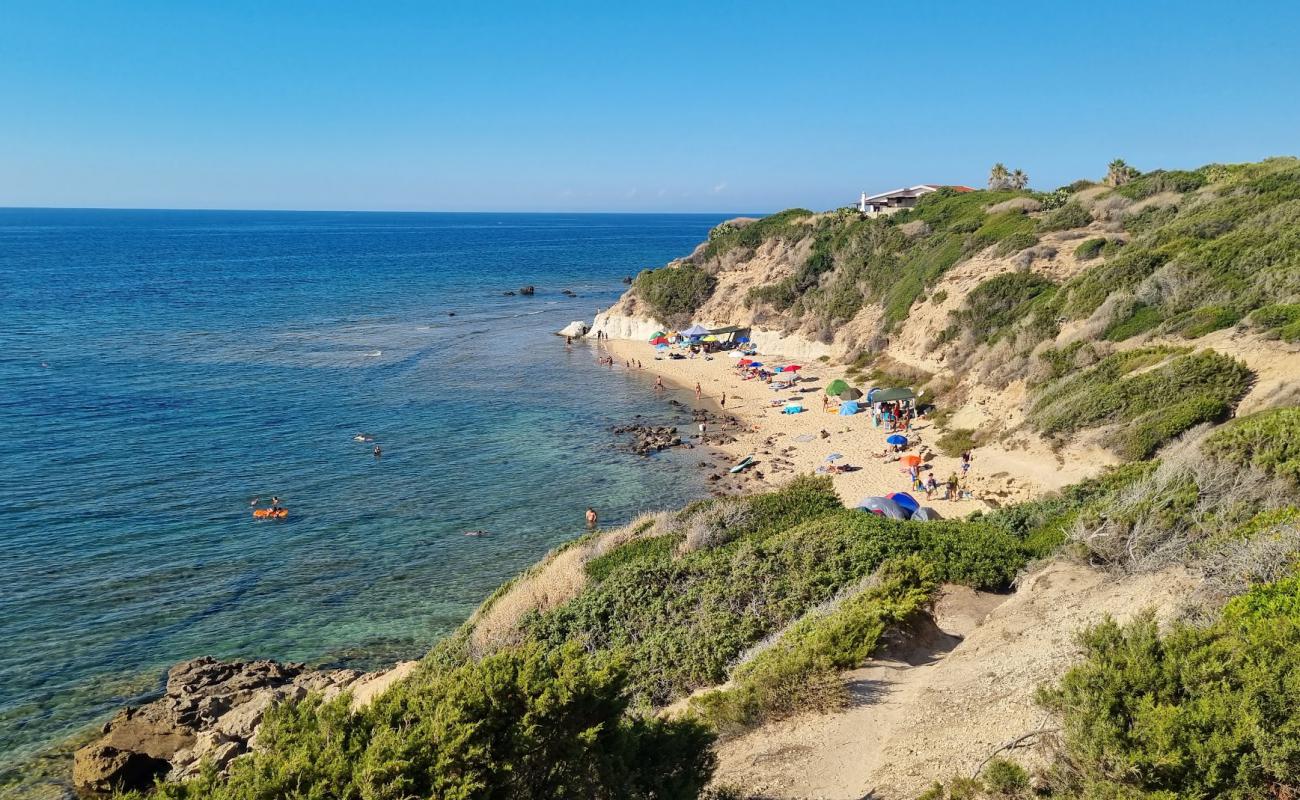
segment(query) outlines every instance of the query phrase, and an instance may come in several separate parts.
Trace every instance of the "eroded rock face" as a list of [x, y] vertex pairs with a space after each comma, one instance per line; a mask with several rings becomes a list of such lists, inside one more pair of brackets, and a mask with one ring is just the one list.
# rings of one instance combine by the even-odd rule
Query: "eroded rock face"
[[256, 745], [256, 733], [267, 711], [279, 701], [303, 699], [310, 692], [319, 691], [329, 698], [351, 687], [364, 675], [356, 670], [313, 671], [300, 664], [269, 661], [223, 662], [207, 657], [179, 663], [169, 671], [164, 697], [138, 708], [124, 708], [104, 725], [101, 738], [75, 752], [73, 782], [79, 790], [91, 792], [148, 788], [159, 774], [177, 780], [196, 776], [205, 757], [221, 771]]

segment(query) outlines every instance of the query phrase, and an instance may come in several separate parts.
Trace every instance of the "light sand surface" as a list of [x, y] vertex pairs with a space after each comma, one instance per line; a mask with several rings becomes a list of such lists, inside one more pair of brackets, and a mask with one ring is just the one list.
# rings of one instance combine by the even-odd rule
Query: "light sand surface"
[[[770, 724], [719, 744], [718, 785], [734, 785], [771, 798], [914, 798], [933, 781], [972, 775], [986, 757], [1003, 745], [1044, 726], [1044, 713], [1033, 697], [1038, 686], [1057, 680], [1078, 657], [1077, 631], [1110, 615], [1125, 621], [1144, 608], [1153, 608], [1161, 621], [1168, 621], [1197, 582], [1181, 568], [1119, 579], [1082, 565], [1054, 561], [1025, 577], [1015, 595], [990, 595], [950, 586], [936, 604], [933, 624], [913, 632], [913, 636], [843, 677], [856, 700], [840, 713], [802, 716]], [[1030, 766], [1044, 762], [1043, 737], [1030, 737], [1012, 758]]]
[[[745, 485], [746, 490], [779, 485], [793, 476], [816, 471], [833, 452], [844, 456], [834, 463], [859, 469], [830, 476], [845, 505], [855, 506], [863, 497], [910, 490], [908, 472], [899, 462], [881, 459], [888, 431], [874, 427], [870, 413], [843, 416], [822, 411], [823, 387], [842, 374], [841, 369], [817, 362], [802, 364], [804, 377], [793, 390], [777, 391], [757, 379], [743, 380], [735, 367], [737, 360], [718, 353], [712, 359], [656, 360], [655, 350], [643, 342], [614, 339], [594, 344], [598, 355], [610, 354], [620, 370], [628, 359], [639, 359], [645, 372], [661, 376], [666, 384], [693, 390], [697, 382], [703, 391], [700, 406], [717, 412], [725, 394], [723, 410], [743, 421], [745, 431], [725, 430], [737, 441], [713, 445], [735, 460], [754, 453], [759, 463], [750, 472], [764, 476]], [[946, 517], [957, 517], [991, 507], [1000, 500], [987, 491], [992, 473], [1000, 473], [997, 483], [1003, 487], [1009, 474], [1020, 478], [1027, 495], [1032, 489], [1055, 488], [1078, 479], [1093, 470], [1090, 464], [1064, 471], [1049, 450], [1014, 452], [997, 446], [975, 451], [968, 483], [976, 499], [945, 502], [940, 491], [930, 501], [921, 493], [912, 492], [922, 504], [931, 506]], [[907, 452], [921, 455], [941, 484], [953, 473], [960, 475], [960, 459], [940, 454], [934, 446], [941, 433], [927, 420], [921, 420], [907, 436], [912, 443]], [[803, 396], [805, 411], [787, 415], [771, 401]], [[764, 354], [758, 357], [764, 364], [773, 366], [791, 362], [776, 355]]]

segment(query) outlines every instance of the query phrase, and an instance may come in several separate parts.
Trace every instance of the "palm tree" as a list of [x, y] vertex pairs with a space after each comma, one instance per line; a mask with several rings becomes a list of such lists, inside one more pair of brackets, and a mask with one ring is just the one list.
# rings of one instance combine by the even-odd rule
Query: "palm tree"
[[1011, 188], [1019, 190], [1025, 189], [1028, 183], [1028, 175], [1019, 169], [1015, 169], [1010, 175], [1008, 181]]
[[991, 169], [988, 181], [988, 186], [990, 190], [998, 190], [1006, 188], [1009, 178], [1009, 172], [1003, 163], [997, 162]]
[[1130, 181], [1135, 178], [1140, 174], [1138, 170], [1130, 166], [1122, 159], [1117, 158], [1108, 164], [1108, 171], [1105, 182], [1112, 186], [1120, 186]]

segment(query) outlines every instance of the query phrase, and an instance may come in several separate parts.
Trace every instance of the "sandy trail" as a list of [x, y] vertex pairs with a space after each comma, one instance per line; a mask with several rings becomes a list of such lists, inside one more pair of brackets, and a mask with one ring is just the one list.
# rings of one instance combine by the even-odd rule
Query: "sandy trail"
[[[986, 756], [1002, 744], [1039, 727], [1045, 715], [1032, 698], [1038, 686], [1058, 678], [1078, 657], [1075, 632], [1109, 614], [1124, 620], [1150, 605], [1167, 621], [1195, 585], [1195, 579], [1181, 570], [1117, 579], [1082, 565], [1056, 562], [1027, 575], [1015, 595], [989, 595], [960, 587], [948, 587], [935, 607], [935, 622], [860, 669], [843, 674], [856, 700], [847, 710], [835, 714], [800, 717], [769, 725], [718, 745], [719, 769], [714, 782], [773, 798], [834, 798], [838, 800], [914, 797], [934, 781], [972, 773]], [[1034, 756], [1018, 750], [1017, 761], [1033, 762]]]

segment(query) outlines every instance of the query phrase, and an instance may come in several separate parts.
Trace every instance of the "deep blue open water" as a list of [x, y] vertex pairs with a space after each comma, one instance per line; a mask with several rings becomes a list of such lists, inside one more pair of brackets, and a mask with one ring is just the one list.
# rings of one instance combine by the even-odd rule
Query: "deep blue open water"
[[[0, 771], [157, 688], [167, 665], [202, 654], [368, 665], [418, 654], [456, 625], [499, 583], [581, 529], [587, 503], [612, 524], [647, 509], [676, 506], [703, 493], [696, 474], [673, 457], [647, 460], [616, 451], [608, 426], [642, 414], [669, 420], [672, 412], [643, 376], [599, 367], [588, 343], [569, 350], [551, 332], [614, 301], [624, 276], [688, 252], [721, 217], [690, 215], [542, 215], [0, 210], [0, 736]], [[276, 494], [292, 512], [287, 522], [253, 522], [249, 500]], [[372, 433], [384, 450], [379, 460], [352, 435]], [[501, 296], [525, 283], [539, 287], [534, 298]], [[469, 528], [491, 531], [487, 538], [464, 537]]]

